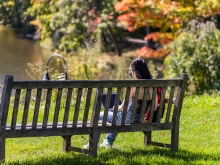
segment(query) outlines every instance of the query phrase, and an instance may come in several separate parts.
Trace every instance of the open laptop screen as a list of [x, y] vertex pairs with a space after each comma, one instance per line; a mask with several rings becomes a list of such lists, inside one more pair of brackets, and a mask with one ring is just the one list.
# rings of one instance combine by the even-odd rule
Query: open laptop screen
[[[116, 93], [112, 93], [111, 96], [110, 102], [110, 106], [109, 109], [112, 109], [115, 103], [116, 95]], [[103, 94], [102, 103], [102, 107], [105, 108], [107, 94], [105, 93]], [[120, 97], [119, 105], [122, 104], [122, 100]]]

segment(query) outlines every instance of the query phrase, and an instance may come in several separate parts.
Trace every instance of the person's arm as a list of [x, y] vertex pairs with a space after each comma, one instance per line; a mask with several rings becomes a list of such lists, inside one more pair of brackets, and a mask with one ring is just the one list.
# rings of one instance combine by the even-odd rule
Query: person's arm
[[[135, 91], [136, 88], [134, 87], [132, 87], [130, 92], [129, 101], [127, 102], [131, 102], [130, 101], [134, 95]], [[125, 99], [120, 106], [119, 104], [119, 106], [118, 109], [122, 111], [124, 108], [124, 103]]]

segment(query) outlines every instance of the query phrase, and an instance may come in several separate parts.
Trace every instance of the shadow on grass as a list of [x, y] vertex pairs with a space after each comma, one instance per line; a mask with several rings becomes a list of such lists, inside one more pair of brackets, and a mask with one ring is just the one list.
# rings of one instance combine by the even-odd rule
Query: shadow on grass
[[[178, 161], [183, 162], [185, 163], [183, 164], [189, 164], [193, 162], [197, 162], [202, 161], [204, 162], [208, 160], [212, 162], [216, 162], [220, 161], [220, 156], [219, 158], [220, 153], [216, 154], [207, 154], [200, 152], [202, 153], [196, 153], [185, 150], [180, 150], [177, 152], [172, 151], [168, 149], [160, 148], [154, 148], [149, 150], [145, 149], [138, 149], [134, 148], [133, 147], [132, 152], [130, 152], [118, 150], [115, 149], [110, 151], [106, 151], [105, 153], [102, 152], [99, 156], [102, 160], [106, 160], [113, 159], [119, 155], [123, 156], [127, 162], [126, 164], [143, 164], [133, 160], [131, 159], [133, 158], [137, 160], [138, 157], [146, 157], [146, 160], [151, 159], [152, 157], [156, 158], [163, 157], [167, 160], [164, 162], [162, 162], [162, 161], [158, 159], [158, 162], [153, 162], [156, 164], [178, 164]], [[148, 164], [146, 161], [146, 165]], [[151, 164], [153, 163], [148, 163]], [[127, 161], [126, 159], [127, 157]]]
[[156, 164], [180, 164], [177, 162], [181, 162], [184, 164], [190, 164], [193, 162], [198, 162], [202, 161], [203, 163], [207, 160], [212, 162], [219, 161], [219, 154], [213, 154], [195, 153], [185, 150], [180, 150], [177, 152], [173, 152], [168, 149], [155, 148], [151, 149], [139, 149], [133, 148], [132, 151], [124, 151], [116, 149], [109, 150], [98, 152], [98, 158], [89, 157], [88, 155], [75, 153], [76, 152], [65, 153], [58, 155], [47, 157], [49, 156], [43, 156], [38, 158], [34, 160], [19, 161], [11, 162], [10, 161], [6, 164], [21, 165], [77, 165], [105, 165], [118, 164], [139, 165], [146, 164], [144, 165], [152, 164], [152, 158], [155, 165]]

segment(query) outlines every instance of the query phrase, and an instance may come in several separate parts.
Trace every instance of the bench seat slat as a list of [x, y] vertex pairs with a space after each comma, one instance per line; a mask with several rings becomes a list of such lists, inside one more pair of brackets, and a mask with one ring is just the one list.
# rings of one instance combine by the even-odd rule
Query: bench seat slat
[[[57, 125], [57, 129], [52, 127], [52, 123], [45, 128], [42, 128], [42, 125], [37, 126], [37, 128], [32, 130], [31, 125], [27, 125], [26, 129], [24, 130], [21, 129], [21, 125], [16, 126], [16, 130], [11, 130], [10, 126], [9, 124], [6, 128], [6, 133], [7, 131], [6, 137], [11, 138], [28, 137], [32, 137], [39, 136], [37, 137], [51, 136], [74, 135], [87, 134], [91, 134], [92, 132], [92, 128], [88, 122], [87, 127], [82, 127], [82, 122], [76, 127], [72, 128], [72, 125], [67, 125], [67, 128], [63, 128], [62, 126]], [[127, 124], [122, 126], [123, 125], [111, 126], [113, 125], [102, 126], [102, 122], [98, 124], [98, 133], [102, 133], [117, 132], [128, 132], [149, 131], [158, 130], [169, 130], [174, 128], [174, 124], [175, 123], [172, 122], [168, 123], [163, 123], [149, 124], [151, 123], [145, 124], [135, 124], [131, 125]]]
[[174, 123], [172, 122], [168, 123], [149, 123], [145, 124], [147, 123], [140, 124], [142, 123], [136, 124], [131, 124], [133, 125], [128, 124], [124, 125], [120, 125], [112, 126], [113, 125], [108, 126], [108, 125], [106, 126], [98, 127], [98, 132], [101, 133], [118, 132], [134, 132], [145, 131], [162, 130], [169, 130], [174, 128]]
[[31, 129], [30, 127], [26, 128], [26, 130], [17, 129], [15, 130], [6, 129], [6, 138], [11, 138], [28, 137], [38, 137], [53, 136], [57, 136], [74, 135], [83, 135], [81, 134], [87, 135], [92, 133], [93, 128], [89, 126], [85, 127], [67, 128], [59, 128], [53, 129], [51, 125], [51, 128], [43, 129]]

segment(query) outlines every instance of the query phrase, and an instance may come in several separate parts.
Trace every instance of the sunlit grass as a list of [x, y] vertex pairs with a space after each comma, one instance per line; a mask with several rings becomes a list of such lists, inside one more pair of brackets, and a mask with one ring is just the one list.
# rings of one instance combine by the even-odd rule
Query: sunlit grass
[[[183, 165], [187, 164], [210, 165], [216, 165], [220, 164], [220, 125], [219, 121], [220, 111], [219, 109], [220, 105], [220, 97], [211, 97], [207, 95], [202, 96], [187, 96], [184, 100], [180, 123], [180, 144], [178, 152], [173, 152], [168, 149], [150, 146], [146, 148], [143, 145], [143, 133], [139, 132], [133, 133], [120, 133], [115, 142], [112, 150], [99, 149], [97, 158], [93, 158], [86, 155], [73, 152], [63, 153], [62, 150], [62, 137], [56, 137], [26, 138], [8, 139], [6, 141], [6, 164], [51, 164], [89, 164], [93, 165], [102, 164], [108, 164], [123, 165], [132, 164], [136, 165], [157, 164], [168, 164], [166, 165], [174, 164]], [[153, 133], [153, 140], [158, 141], [169, 142], [170, 138], [170, 131], [157, 131]], [[88, 136], [80, 136], [72, 136], [72, 145], [80, 147], [88, 142]], [[101, 140], [106, 136], [102, 135]]]

